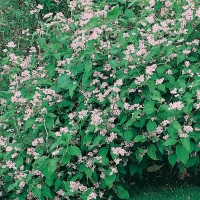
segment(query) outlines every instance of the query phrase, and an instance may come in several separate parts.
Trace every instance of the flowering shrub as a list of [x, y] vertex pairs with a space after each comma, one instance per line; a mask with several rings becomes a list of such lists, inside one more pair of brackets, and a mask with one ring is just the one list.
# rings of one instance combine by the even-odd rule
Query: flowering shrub
[[[38, 21], [39, 26], [30, 39], [30, 46], [36, 41], [37, 45], [30, 48], [25, 56], [16, 54], [16, 43], [8, 41], [1, 64], [0, 119], [0, 181], [0, 191], [3, 199], [52, 199], [56, 200], [63, 199], [129, 199], [130, 177], [135, 174], [141, 174], [148, 166], [148, 160], [164, 161], [164, 157], [168, 159], [170, 165], [178, 167], [181, 172], [187, 168], [197, 170], [199, 165], [200, 136], [200, 74], [199, 61], [200, 53], [199, 49], [200, 8], [197, 2], [190, 0], [168, 1], [119, 1], [117, 5], [115, 1], [102, 1], [76, 0], [68, 2], [69, 17], [60, 12], [43, 14], [43, 20]], [[43, 5], [39, 3], [29, 14], [37, 15], [43, 10]]]

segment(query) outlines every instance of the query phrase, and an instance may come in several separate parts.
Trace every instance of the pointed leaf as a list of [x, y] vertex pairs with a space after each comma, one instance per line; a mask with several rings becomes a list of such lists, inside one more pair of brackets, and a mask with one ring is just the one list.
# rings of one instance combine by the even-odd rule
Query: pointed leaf
[[188, 152], [189, 154], [190, 152], [190, 139], [188, 138], [182, 138], [180, 139], [183, 146]]
[[115, 21], [118, 17], [119, 13], [119, 6], [116, 6], [115, 8], [107, 13], [107, 20], [111, 21]]
[[124, 137], [126, 140], [127, 141], [131, 141], [132, 137], [133, 137], [133, 133], [131, 129], [127, 129], [124, 133]]
[[183, 164], [186, 164], [189, 158], [189, 153], [188, 152], [182, 145], [178, 144], [176, 147], [176, 151], [177, 157]]
[[71, 146], [70, 148], [69, 146], [68, 153], [70, 155], [77, 155], [75, 156], [81, 155], [81, 151], [80, 150], [77, 146]]
[[176, 164], [177, 158], [176, 154], [170, 154], [168, 157], [168, 159], [169, 161], [172, 166], [172, 167]]
[[153, 143], [152, 145], [148, 147], [147, 154], [150, 158], [154, 160], [158, 160], [156, 156], [156, 147]]
[[130, 198], [129, 195], [128, 191], [121, 186], [116, 186], [114, 190], [117, 195], [120, 199], [129, 199]]
[[155, 172], [159, 170], [163, 167], [164, 163], [163, 165], [157, 165], [155, 164], [147, 168], [147, 171], [150, 172]]
[[177, 143], [177, 139], [174, 138], [170, 138], [166, 140], [163, 144], [165, 146], [169, 146], [173, 145]]
[[152, 131], [156, 130], [157, 126], [157, 124], [153, 121], [149, 121], [147, 124], [147, 130], [148, 132], [152, 132]]

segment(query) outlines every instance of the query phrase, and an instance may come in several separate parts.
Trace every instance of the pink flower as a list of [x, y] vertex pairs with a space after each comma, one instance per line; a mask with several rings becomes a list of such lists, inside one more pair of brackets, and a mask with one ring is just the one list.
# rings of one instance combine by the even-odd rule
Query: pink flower
[[53, 156], [55, 156], [59, 154], [60, 150], [61, 149], [58, 149], [53, 152], [52, 153]]
[[36, 8], [35, 10], [31, 10], [30, 13], [33, 14], [38, 12], [38, 10]]
[[147, 74], [152, 75], [155, 70], [156, 70], [157, 66], [158, 65], [154, 64], [151, 66], [147, 66], [145, 71], [146, 73]]
[[172, 103], [169, 104], [170, 107], [167, 109], [171, 110], [178, 109], [176, 110], [181, 110], [184, 106], [182, 102], [180, 101]]
[[21, 181], [19, 185], [20, 189], [21, 190], [24, 188], [25, 184], [25, 182], [23, 180], [22, 183]]
[[65, 193], [61, 188], [58, 192], [57, 190], [57, 194], [61, 196], [64, 196], [65, 194]]
[[43, 10], [43, 5], [39, 4], [38, 3], [37, 8], [41, 10], [42, 8]]
[[166, 7], [170, 7], [172, 4], [170, 1], [166, 1], [165, 4]]
[[140, 85], [143, 81], [144, 83], [144, 74], [143, 74], [140, 76], [136, 77], [136, 78], [135, 82], [134, 80], [135, 84]]
[[118, 173], [118, 171], [116, 167], [111, 167], [112, 172], [111, 170], [110, 175], [117, 173]]
[[118, 155], [120, 154], [121, 155], [123, 156], [128, 153], [123, 149], [120, 147], [115, 147], [117, 148], [112, 147], [111, 149], [113, 153], [113, 154]]
[[116, 86], [120, 86], [124, 84], [123, 83], [122, 79], [118, 79], [114, 84], [115, 88]]
[[160, 78], [162, 79], [157, 79], [156, 81], [156, 85], [161, 84], [162, 84], [162, 83], [164, 80], [164, 78]]
[[196, 12], [195, 17], [196, 15], [199, 19], [200, 17], [200, 6]]
[[65, 133], [69, 132], [69, 129], [66, 127], [60, 127], [60, 131], [61, 133]]
[[96, 199], [97, 195], [96, 193], [92, 192], [91, 192], [87, 198], [87, 200]]
[[13, 150], [14, 149], [10, 146], [9, 146], [7, 147], [6, 148], [6, 152], [9, 152]]
[[192, 126], [183, 126], [183, 129], [186, 133], [193, 132], [193, 130]]
[[101, 112], [99, 110], [95, 109], [93, 110], [95, 111], [91, 111], [92, 113], [91, 118], [92, 120], [90, 124], [93, 125], [97, 126], [103, 122], [103, 120], [100, 115], [101, 115]]
[[80, 120], [81, 119], [83, 119], [86, 115], [87, 117], [88, 110], [83, 110], [79, 112], [78, 112]]
[[49, 17], [53, 15], [53, 13], [49, 13], [45, 15], [44, 15], [43, 19], [49, 18]]
[[154, 23], [154, 17], [155, 16], [151, 15], [147, 17], [146, 18], [147, 22], [151, 24]]
[[10, 48], [14, 48], [16, 45], [15, 46], [14, 42], [10, 41], [12, 42], [8, 42], [8, 44], [6, 46]]
[[197, 110], [200, 109], [200, 103], [198, 103], [197, 105], [196, 103], [196, 108]]

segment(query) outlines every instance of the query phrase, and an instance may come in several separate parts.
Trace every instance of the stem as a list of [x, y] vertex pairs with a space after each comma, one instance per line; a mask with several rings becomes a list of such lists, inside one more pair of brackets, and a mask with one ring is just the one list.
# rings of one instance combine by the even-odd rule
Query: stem
[[45, 117], [44, 119], [44, 125], [47, 136], [46, 137], [46, 144], [47, 154], [48, 152], [48, 136], [49, 134], [46, 127], [45, 122]]

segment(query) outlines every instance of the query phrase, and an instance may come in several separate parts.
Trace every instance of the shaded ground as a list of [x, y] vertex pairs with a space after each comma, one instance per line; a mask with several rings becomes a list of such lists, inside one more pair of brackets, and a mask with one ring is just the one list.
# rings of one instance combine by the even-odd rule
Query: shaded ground
[[186, 173], [180, 174], [177, 169], [171, 170], [167, 167], [164, 167], [159, 171], [151, 173], [147, 172], [144, 173], [143, 179], [137, 179], [133, 182], [132, 183], [132, 189], [131, 200], [169, 200], [200, 200], [200, 173], [199, 171], [196, 175], [190, 171]]

